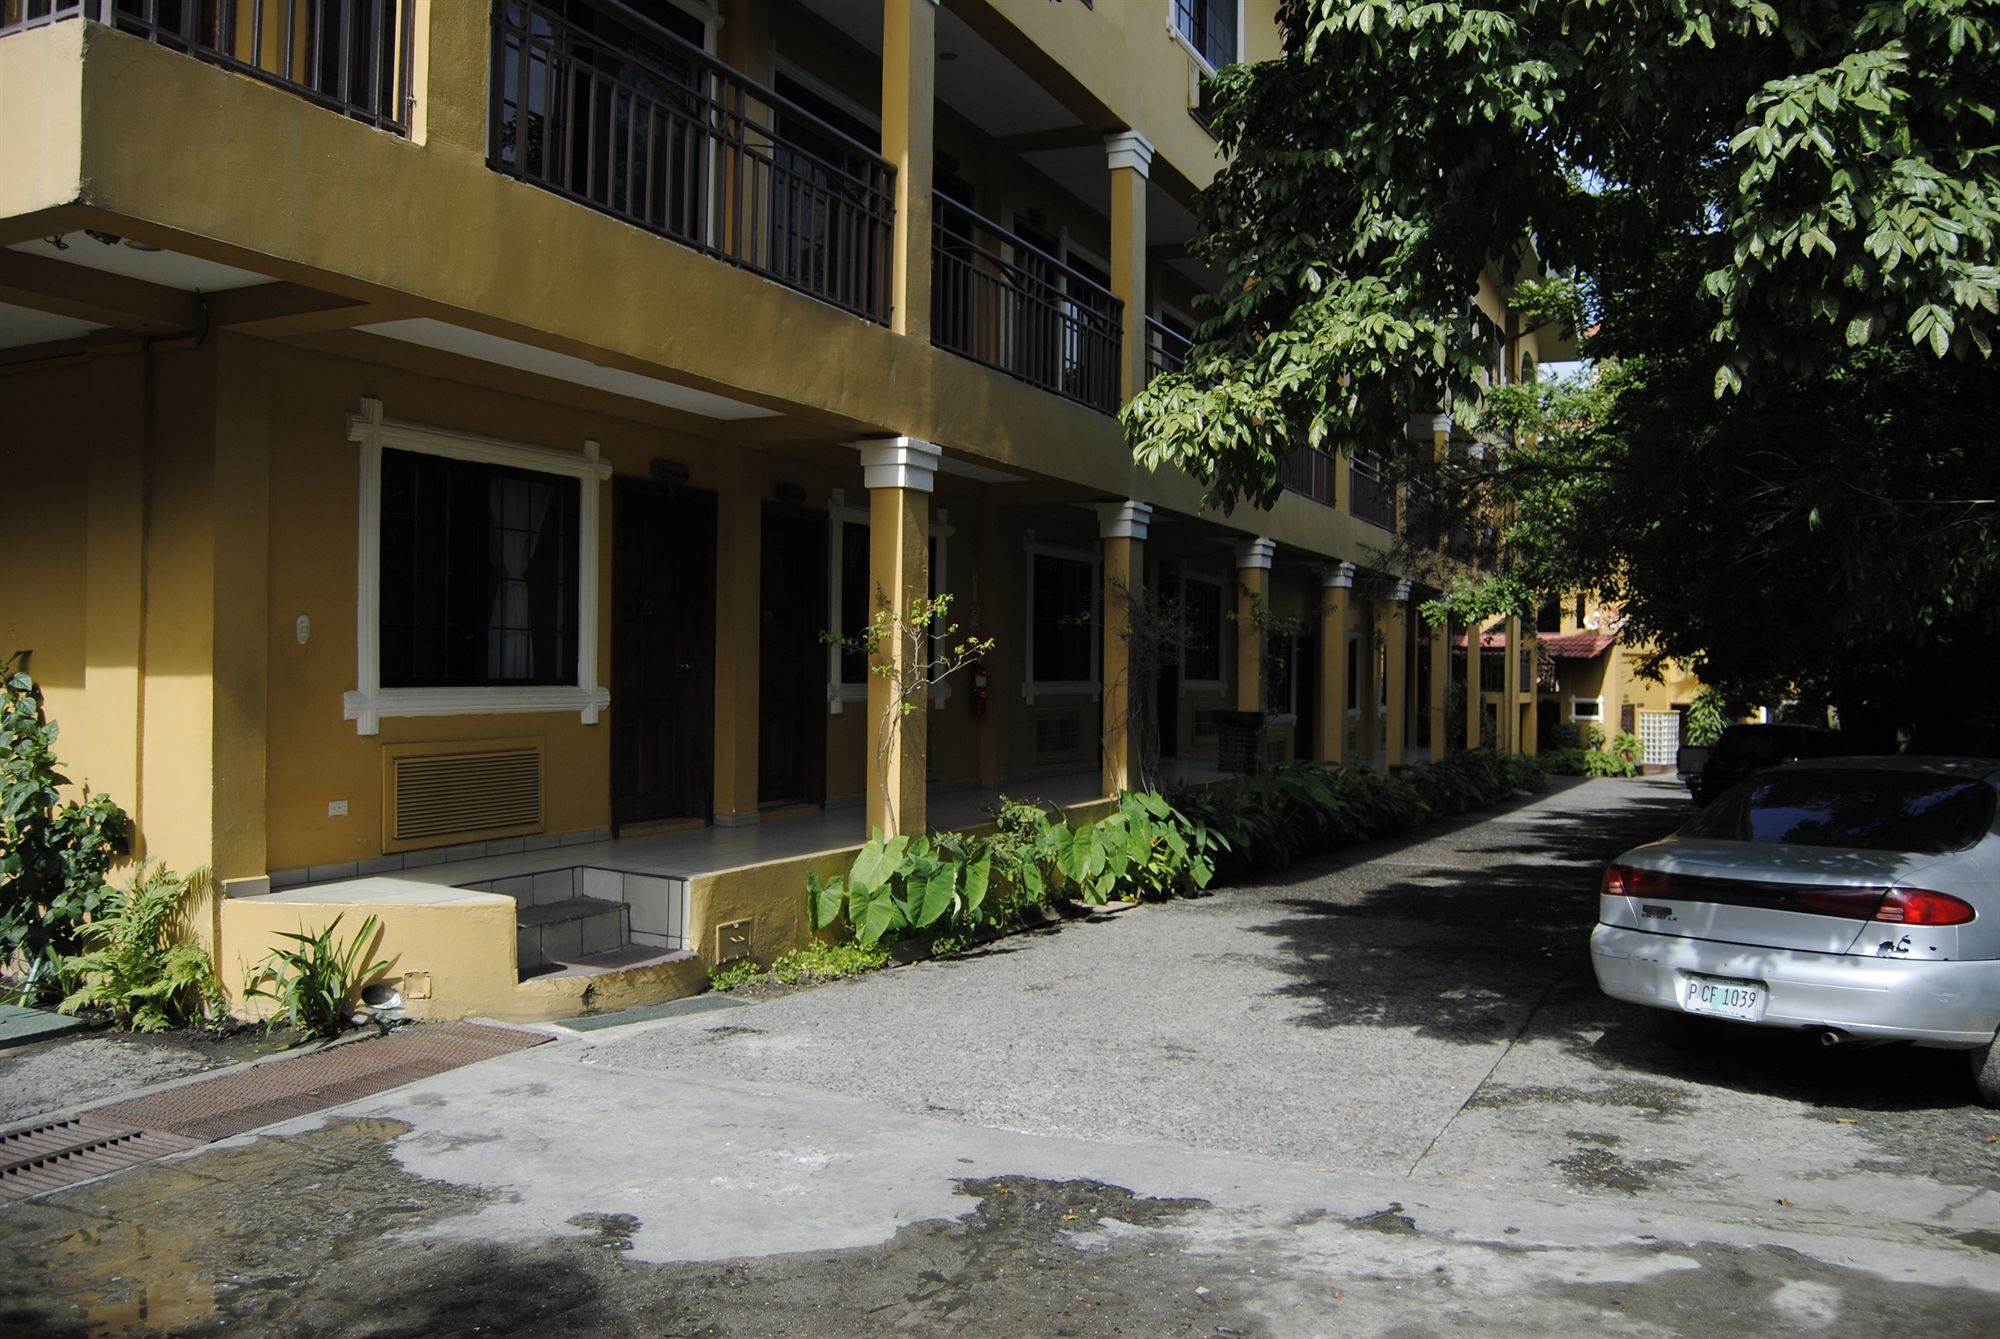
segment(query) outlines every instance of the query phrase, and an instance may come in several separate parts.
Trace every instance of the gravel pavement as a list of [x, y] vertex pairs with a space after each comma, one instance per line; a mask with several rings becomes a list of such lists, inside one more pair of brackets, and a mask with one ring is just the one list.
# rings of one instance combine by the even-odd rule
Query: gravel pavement
[[2000, 1334], [2000, 1116], [1972, 1104], [1962, 1055], [1903, 1050], [1848, 1052], [1749, 1029], [1684, 1032], [1596, 993], [1585, 949], [1599, 866], [1622, 848], [1675, 827], [1687, 803], [1666, 781], [1597, 781], [1183, 901], [758, 1004], [586, 1032], [0, 1212], [0, 1335], [803, 1335], [1555, 1335]]

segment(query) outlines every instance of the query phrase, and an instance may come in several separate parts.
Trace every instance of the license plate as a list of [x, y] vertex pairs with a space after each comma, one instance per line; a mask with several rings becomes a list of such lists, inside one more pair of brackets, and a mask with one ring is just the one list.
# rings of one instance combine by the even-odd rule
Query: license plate
[[1680, 1003], [1683, 1011], [1755, 1022], [1761, 1019], [1766, 1005], [1766, 991], [1761, 982], [1682, 973]]

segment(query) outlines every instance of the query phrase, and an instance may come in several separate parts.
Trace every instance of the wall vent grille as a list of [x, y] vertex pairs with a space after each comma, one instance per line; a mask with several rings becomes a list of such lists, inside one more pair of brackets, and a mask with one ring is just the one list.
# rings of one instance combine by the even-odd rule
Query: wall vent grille
[[1074, 755], [1080, 751], [1081, 733], [1079, 717], [1072, 715], [1042, 716], [1035, 721], [1035, 751], [1038, 757]]
[[540, 741], [488, 748], [389, 754], [387, 845], [392, 848], [487, 838], [539, 831], [544, 824], [544, 767]]

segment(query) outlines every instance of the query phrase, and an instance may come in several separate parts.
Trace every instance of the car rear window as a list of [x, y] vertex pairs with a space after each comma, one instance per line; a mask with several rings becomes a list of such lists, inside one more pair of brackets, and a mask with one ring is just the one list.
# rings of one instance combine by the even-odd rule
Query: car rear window
[[1775, 761], [1783, 757], [1796, 746], [1796, 738], [1792, 733], [1772, 728], [1735, 727], [1727, 730], [1715, 749], [1715, 755], [1755, 763]]
[[1733, 791], [1681, 830], [1686, 837], [1933, 854], [1965, 849], [1981, 838], [1993, 825], [1995, 792], [1983, 780], [1886, 770], [1847, 771], [1814, 769], [1767, 774]]

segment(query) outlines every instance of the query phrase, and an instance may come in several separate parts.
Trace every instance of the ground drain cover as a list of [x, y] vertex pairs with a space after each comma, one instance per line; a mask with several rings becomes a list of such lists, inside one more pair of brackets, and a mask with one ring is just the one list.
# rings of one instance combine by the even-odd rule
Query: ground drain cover
[[24, 1198], [174, 1152], [345, 1103], [459, 1067], [548, 1041], [548, 1034], [471, 1023], [428, 1024], [384, 1037], [261, 1065], [91, 1109], [70, 1120], [39, 1123], [0, 1132], [0, 1202]]

